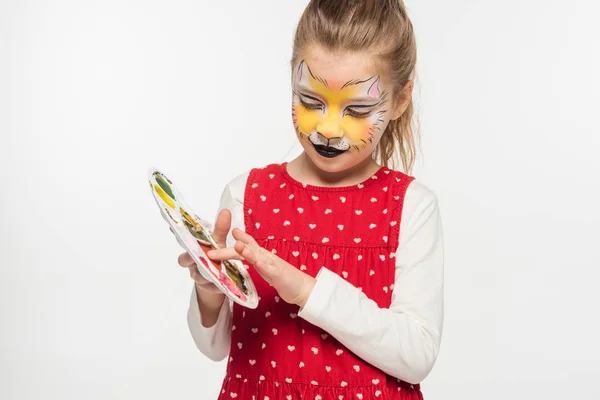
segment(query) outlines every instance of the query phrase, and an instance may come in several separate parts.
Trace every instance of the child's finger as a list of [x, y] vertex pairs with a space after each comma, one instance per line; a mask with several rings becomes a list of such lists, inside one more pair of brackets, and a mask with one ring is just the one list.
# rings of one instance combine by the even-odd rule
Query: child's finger
[[178, 256], [178, 263], [181, 267], [188, 268], [192, 265], [195, 265], [195, 262], [190, 255], [186, 252], [187, 253], [183, 253]]
[[216, 220], [214, 229], [212, 233], [212, 236], [220, 247], [225, 247], [227, 235], [230, 229], [232, 218], [231, 212], [227, 209], [222, 209], [219, 213]]
[[240, 241], [238, 241], [235, 246], [236, 250], [244, 259], [252, 264], [254, 264], [257, 262], [259, 254], [259, 248], [251, 245], [246, 244]]
[[238, 252], [233, 248], [223, 248], [221, 249], [211, 250], [206, 253], [212, 260], [219, 261], [234, 259], [238, 260], [242, 260], [242, 258]]
[[245, 244], [249, 244], [256, 245], [256, 242], [253, 237], [245, 232], [238, 228], [235, 228], [232, 232], [233, 237], [237, 240], [244, 242]]

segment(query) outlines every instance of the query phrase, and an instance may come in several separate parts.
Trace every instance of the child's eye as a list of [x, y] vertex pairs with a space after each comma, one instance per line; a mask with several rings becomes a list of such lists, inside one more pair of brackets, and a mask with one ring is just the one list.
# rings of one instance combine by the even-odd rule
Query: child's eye
[[309, 100], [303, 96], [299, 96], [300, 104], [304, 107], [311, 110], [323, 110], [325, 106], [321, 103], [317, 101], [312, 100]]
[[362, 112], [354, 108], [350, 107], [349, 107], [347, 108], [346, 108], [344, 113], [345, 115], [349, 115], [356, 118], [366, 118], [370, 116], [372, 112], [370, 111]]

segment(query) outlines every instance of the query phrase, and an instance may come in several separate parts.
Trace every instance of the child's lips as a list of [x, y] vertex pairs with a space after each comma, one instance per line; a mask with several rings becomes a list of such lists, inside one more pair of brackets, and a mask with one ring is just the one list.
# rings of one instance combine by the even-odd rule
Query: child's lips
[[321, 145], [317, 145], [313, 144], [314, 147], [318, 154], [319, 154], [324, 157], [329, 158], [333, 158], [338, 156], [346, 151], [347, 150], [341, 150], [333, 147]]

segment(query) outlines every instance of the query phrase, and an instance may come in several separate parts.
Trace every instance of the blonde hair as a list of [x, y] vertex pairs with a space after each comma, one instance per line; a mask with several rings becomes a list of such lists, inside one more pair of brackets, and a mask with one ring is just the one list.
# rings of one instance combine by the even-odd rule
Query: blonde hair
[[[368, 52], [377, 57], [386, 68], [389, 77], [394, 84], [393, 100], [397, 99], [400, 92], [413, 77], [416, 63], [416, 43], [412, 25], [402, 0], [311, 0], [299, 21], [294, 40], [292, 62], [295, 66], [300, 59], [302, 52], [312, 45], [317, 45], [331, 51]], [[418, 133], [413, 118], [414, 108], [412, 99], [400, 118], [390, 121], [372, 156], [385, 166], [396, 166], [395, 152], [399, 151], [404, 171], [409, 174], [416, 160]]]

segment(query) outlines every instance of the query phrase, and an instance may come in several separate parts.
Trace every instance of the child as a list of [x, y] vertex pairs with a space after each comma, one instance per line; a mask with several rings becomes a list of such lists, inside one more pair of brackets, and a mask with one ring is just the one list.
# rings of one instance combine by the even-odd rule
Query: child
[[214, 231], [215, 238], [223, 248], [229, 234], [236, 240], [234, 247], [211, 251], [208, 256], [215, 260], [244, 259], [261, 299], [257, 309], [251, 310], [232, 303], [211, 284], [202, 278], [187, 253], [180, 256], [179, 264], [188, 268], [195, 283], [188, 315], [189, 327], [198, 349], [213, 361], [228, 358], [227, 371], [219, 398], [248, 400], [303, 399], [422, 399], [419, 383], [428, 375], [437, 357], [442, 329], [443, 254], [440, 219], [435, 195], [411, 177], [386, 167], [398, 149], [406, 171], [410, 171], [415, 154], [412, 124], [412, 91], [417, 49], [411, 24], [401, 0], [312, 0], [303, 14], [296, 32], [292, 62], [293, 100], [293, 122], [304, 152], [291, 162], [255, 169], [233, 180], [225, 187]]

